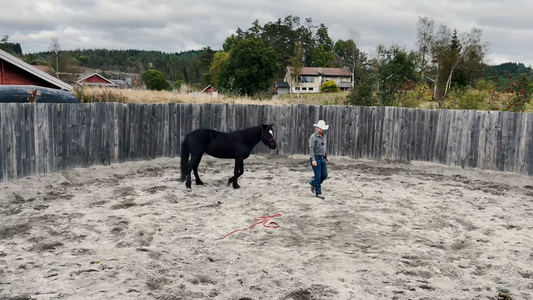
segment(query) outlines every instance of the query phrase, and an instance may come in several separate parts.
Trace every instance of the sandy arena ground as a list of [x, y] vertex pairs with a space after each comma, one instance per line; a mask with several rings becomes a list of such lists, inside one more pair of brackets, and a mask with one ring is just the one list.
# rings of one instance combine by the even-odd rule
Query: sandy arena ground
[[[315, 198], [307, 184], [312, 172], [306, 156], [284, 157], [253, 157], [245, 159], [245, 172], [239, 181], [241, 189], [235, 190], [225, 185], [233, 169], [233, 161], [204, 157], [200, 166], [200, 174], [206, 185], [193, 187], [189, 192], [179, 180], [179, 159], [164, 159], [70, 170], [55, 174], [27, 178], [0, 184], [0, 299], [219, 299], [252, 300], [263, 299], [290, 300], [334, 299], [533, 299], [533, 179], [515, 174], [453, 168], [427, 163], [387, 163], [334, 157], [324, 189], [326, 200]], [[268, 228], [259, 224], [247, 230], [228, 233], [255, 224], [254, 216], [282, 215], [271, 219], [279, 228]], [[365, 194], [362, 198], [356, 187]]]

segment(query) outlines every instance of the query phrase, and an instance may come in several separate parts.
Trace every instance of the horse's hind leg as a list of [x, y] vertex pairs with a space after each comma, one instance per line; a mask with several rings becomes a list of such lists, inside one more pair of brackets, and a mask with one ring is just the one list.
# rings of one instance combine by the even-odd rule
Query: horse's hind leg
[[186, 183], [185, 181], [186, 188], [191, 189], [191, 178], [192, 164], [193, 160], [191, 159], [188, 163], [187, 167], [186, 176]]
[[193, 161], [192, 168], [193, 171], [195, 176], [195, 181], [196, 185], [204, 185], [204, 184], [200, 179], [198, 172], [198, 167], [201, 161], [203, 154], [198, 155], [200, 156], [195, 157], [195, 160]]
[[188, 164], [187, 169], [186, 187], [191, 190], [191, 172], [194, 172], [194, 174], [196, 178], [196, 184], [203, 184], [199, 179], [197, 171], [198, 166], [201, 159], [202, 155], [198, 156], [199, 155], [191, 155], [191, 158]]

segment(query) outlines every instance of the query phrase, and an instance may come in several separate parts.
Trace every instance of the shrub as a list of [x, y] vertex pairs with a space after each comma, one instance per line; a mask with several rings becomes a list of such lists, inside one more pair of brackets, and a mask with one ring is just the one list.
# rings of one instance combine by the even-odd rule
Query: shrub
[[485, 110], [490, 109], [490, 99], [489, 92], [485, 90], [479, 90], [468, 87], [463, 88], [456, 88], [449, 92], [446, 98], [443, 102], [444, 105], [443, 108], [450, 109], [481, 110]]
[[433, 93], [427, 84], [422, 83], [415, 85], [414, 91], [409, 91], [402, 93], [399, 99], [400, 103], [400, 106], [410, 108], [415, 108], [419, 107], [420, 103], [427, 102], [432, 100]]
[[[524, 75], [522, 75], [514, 82], [509, 83], [509, 87], [506, 88], [506, 92], [510, 95], [505, 102], [505, 110], [509, 111], [518, 112], [524, 112], [527, 104], [531, 101], [531, 94], [532, 86], [528, 77]], [[510, 75], [509, 78], [511, 80], [514, 78]]]
[[533, 91], [533, 87], [530, 79], [525, 75], [520, 75], [516, 81], [512, 75], [508, 75], [508, 82], [505, 90], [499, 90], [493, 87], [489, 92], [491, 105], [489, 109], [517, 112], [530, 112], [529, 104], [531, 101], [531, 94]]
[[142, 79], [145, 84], [147, 89], [152, 90], [156, 90], [160, 91], [163, 90], [169, 90], [171, 86], [161, 71], [152, 69], [152, 70], [145, 71], [142, 75]]
[[242, 93], [241, 89], [235, 84], [235, 79], [233, 76], [229, 76], [229, 77], [226, 82], [221, 88], [220, 86], [220, 91], [224, 96], [224, 97], [232, 99], [233, 98], [237, 98], [241, 97]]
[[376, 101], [373, 94], [372, 86], [371, 82], [364, 81], [360, 81], [356, 83], [347, 96], [346, 103], [351, 105], [362, 106], [371, 106], [376, 105]]
[[325, 81], [324, 83], [323, 81], [321, 88], [321, 92], [324, 93], [339, 92], [339, 89], [337, 83], [333, 81]]
[[173, 89], [179, 92], [181, 91], [183, 86], [185, 85], [186, 87], [186, 82], [183, 80], [176, 80], [173, 84]]

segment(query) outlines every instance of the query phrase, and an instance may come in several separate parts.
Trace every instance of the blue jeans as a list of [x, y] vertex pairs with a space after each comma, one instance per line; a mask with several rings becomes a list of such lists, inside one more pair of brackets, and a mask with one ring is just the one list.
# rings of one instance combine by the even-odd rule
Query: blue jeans
[[311, 165], [314, 172], [314, 178], [311, 182], [311, 185], [315, 187], [316, 196], [322, 194], [321, 187], [322, 182], [328, 177], [326, 160], [323, 158], [319, 158], [315, 157], [316, 163], [317, 161], [317, 166], [313, 166], [312, 163], [311, 158], [310, 161]]

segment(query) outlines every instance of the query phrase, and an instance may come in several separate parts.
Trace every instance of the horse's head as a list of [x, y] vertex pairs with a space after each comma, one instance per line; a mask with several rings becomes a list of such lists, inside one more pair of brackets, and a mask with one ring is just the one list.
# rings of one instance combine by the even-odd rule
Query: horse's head
[[261, 139], [265, 145], [266, 144], [269, 148], [274, 149], [276, 149], [277, 145], [276, 141], [273, 135], [273, 129], [272, 131], [273, 124], [262, 124], [262, 134]]

